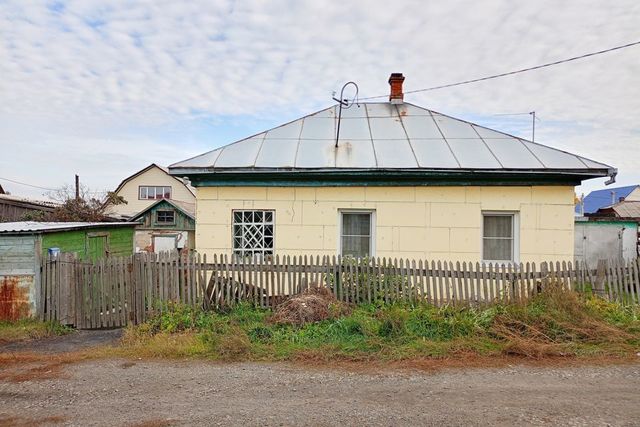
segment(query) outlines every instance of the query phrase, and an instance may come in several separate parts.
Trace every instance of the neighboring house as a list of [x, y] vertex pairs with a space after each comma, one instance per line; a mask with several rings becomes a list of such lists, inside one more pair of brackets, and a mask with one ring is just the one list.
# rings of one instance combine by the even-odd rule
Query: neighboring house
[[71, 223], [49, 222], [13, 222], [0, 224], [0, 296], [0, 320], [8, 320], [34, 314], [40, 293], [36, 287], [39, 283], [40, 267], [43, 257], [47, 256], [49, 249], [56, 248], [63, 252], [75, 252], [80, 259], [95, 260], [112, 255], [124, 256], [133, 254], [133, 240], [135, 223]]
[[599, 209], [604, 208], [625, 200], [634, 201], [640, 201], [640, 185], [632, 185], [623, 187], [609, 188], [592, 191], [582, 199], [584, 200], [576, 202], [575, 213], [580, 216], [596, 213]]
[[389, 80], [391, 91], [389, 102], [356, 104], [342, 110], [333, 106], [269, 130], [170, 166], [170, 173], [179, 177], [186, 176], [197, 189], [196, 249], [202, 254], [226, 253], [241, 256], [261, 256], [302, 254], [371, 256], [462, 261], [536, 262], [574, 260], [574, 187], [586, 179], [609, 176], [613, 178], [618, 171], [608, 165], [438, 113], [403, 101], [402, 75], [393, 74]]
[[41, 213], [48, 213], [52, 212], [58, 204], [50, 201], [46, 201], [34, 200], [22, 197], [5, 194], [0, 194], [0, 222], [11, 222], [24, 220], [28, 216], [34, 217]]
[[166, 169], [155, 164], [152, 164], [122, 181], [115, 191], [115, 195], [122, 196], [127, 203], [118, 205], [113, 205], [109, 207], [107, 213], [112, 216], [127, 220], [157, 202], [157, 200], [168, 199], [180, 202], [195, 204], [195, 190], [190, 186], [185, 184], [181, 178], [169, 175]]
[[601, 218], [623, 220], [631, 220], [640, 222], [640, 200], [633, 200], [629, 197], [612, 205], [599, 208], [596, 212], [586, 215], [591, 219], [597, 219]]
[[194, 249], [195, 235], [195, 204], [166, 199], [158, 201], [132, 217], [132, 221], [140, 223], [135, 232], [135, 241], [136, 251], [159, 252], [178, 249]]

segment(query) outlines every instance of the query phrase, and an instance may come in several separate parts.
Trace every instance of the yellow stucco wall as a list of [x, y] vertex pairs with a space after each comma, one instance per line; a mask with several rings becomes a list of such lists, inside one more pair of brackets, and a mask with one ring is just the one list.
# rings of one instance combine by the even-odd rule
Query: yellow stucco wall
[[128, 204], [110, 206], [108, 213], [113, 214], [131, 216], [140, 212], [158, 200], [139, 200], [139, 186], [171, 186], [172, 190], [172, 199], [190, 203], [195, 203], [195, 197], [187, 187], [178, 180], [159, 168], [153, 167], [147, 171], [133, 178], [129, 181], [118, 191], [118, 195], [124, 197]]
[[362, 209], [375, 210], [375, 256], [387, 256], [417, 259], [464, 261], [481, 261], [482, 211], [502, 211], [517, 212], [519, 227], [519, 260], [525, 262], [573, 260], [574, 188], [570, 186], [537, 186], [532, 187], [305, 187], [301, 188], [279, 187], [219, 187], [199, 188], [197, 194], [196, 249], [208, 255], [232, 252], [232, 210], [237, 209], [275, 209], [275, 253], [282, 255], [310, 254], [333, 255], [338, 254], [339, 238], [339, 209]]

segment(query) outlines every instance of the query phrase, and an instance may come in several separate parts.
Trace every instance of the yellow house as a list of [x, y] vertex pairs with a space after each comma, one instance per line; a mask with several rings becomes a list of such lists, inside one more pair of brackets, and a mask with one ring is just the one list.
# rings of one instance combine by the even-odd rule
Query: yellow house
[[222, 253], [249, 256], [314, 254], [323, 255], [385, 256], [430, 260], [528, 262], [573, 260], [574, 246], [574, 187], [586, 179], [609, 176], [613, 179], [617, 171], [610, 166], [426, 109], [403, 101], [401, 74], [393, 74], [389, 80], [392, 89], [389, 102], [339, 104], [269, 130], [170, 166], [169, 171], [174, 176], [188, 178], [197, 189], [196, 250], [209, 256]]
[[127, 203], [109, 206], [107, 213], [111, 216], [129, 220], [142, 221], [141, 225], [136, 229], [135, 238], [136, 251], [160, 251], [194, 247], [192, 225], [193, 215], [195, 208], [195, 189], [174, 176], [170, 175], [166, 168], [152, 164], [124, 179], [115, 190], [115, 194], [124, 198]]

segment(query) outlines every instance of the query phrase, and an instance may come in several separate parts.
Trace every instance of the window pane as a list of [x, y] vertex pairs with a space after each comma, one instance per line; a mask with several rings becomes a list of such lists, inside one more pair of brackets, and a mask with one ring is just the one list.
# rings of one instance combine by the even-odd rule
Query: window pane
[[146, 199], [147, 197], [147, 187], [140, 187], [140, 199]]
[[509, 238], [513, 237], [513, 232], [512, 228], [513, 220], [513, 216], [509, 215], [484, 215], [484, 237], [504, 237]]
[[370, 236], [371, 219], [371, 215], [367, 213], [343, 213], [342, 222], [342, 235]]
[[164, 198], [169, 199], [171, 198], [171, 187], [164, 187]]
[[155, 188], [156, 194], [156, 199], [162, 199], [164, 198], [163, 187], [157, 187]]
[[483, 258], [487, 261], [513, 261], [512, 253], [513, 239], [488, 238], [483, 239]]
[[342, 239], [342, 254], [345, 256], [364, 257], [369, 256], [370, 238], [368, 237], [344, 236]]

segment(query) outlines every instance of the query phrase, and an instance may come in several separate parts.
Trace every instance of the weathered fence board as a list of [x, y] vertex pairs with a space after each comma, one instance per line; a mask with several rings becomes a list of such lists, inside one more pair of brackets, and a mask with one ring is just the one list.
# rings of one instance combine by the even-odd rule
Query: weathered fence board
[[623, 304], [640, 304], [640, 259], [624, 262], [603, 260], [592, 270], [582, 262], [545, 263], [495, 264], [394, 259], [384, 258], [356, 259], [338, 256], [277, 256], [266, 259], [241, 259], [227, 255], [214, 255], [211, 262], [204, 256], [194, 254], [187, 256], [176, 253], [146, 254], [124, 257], [113, 257], [91, 262], [78, 260], [72, 254], [60, 254], [42, 261], [39, 295], [38, 317], [43, 320], [55, 320], [81, 328], [110, 328], [143, 322], [149, 314], [174, 302], [196, 307], [213, 308], [247, 302], [262, 307], [273, 307], [287, 297], [314, 286], [325, 286], [340, 300], [348, 303], [399, 302], [413, 303], [423, 301], [439, 306], [450, 304], [485, 304], [497, 301], [523, 303], [551, 282], [582, 292], [591, 291], [595, 294]]

